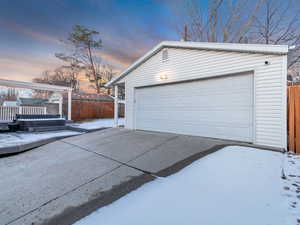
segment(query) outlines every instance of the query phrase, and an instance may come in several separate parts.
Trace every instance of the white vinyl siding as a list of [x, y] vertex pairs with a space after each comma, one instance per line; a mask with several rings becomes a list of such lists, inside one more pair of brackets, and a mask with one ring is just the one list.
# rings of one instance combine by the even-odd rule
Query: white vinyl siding
[[136, 89], [135, 93], [136, 97], [135, 113], [136, 129], [175, 133], [200, 136], [235, 140], [247, 142], [253, 142], [253, 77], [251, 73], [240, 75], [230, 76], [183, 83], [142, 88]]
[[[131, 72], [124, 78], [126, 90], [125, 127], [131, 129], [135, 129], [134, 118], [134, 91], [136, 87], [179, 81], [231, 74], [247, 71], [254, 71], [254, 144], [263, 145], [282, 148], [286, 149], [286, 65], [287, 55], [273, 55], [220, 51], [168, 48], [168, 61], [161, 63], [161, 51], [156, 54], [147, 60]], [[160, 80], [160, 73], [167, 73], [168, 79], [164, 80]], [[265, 65], [265, 61], [269, 61], [271, 65]]]

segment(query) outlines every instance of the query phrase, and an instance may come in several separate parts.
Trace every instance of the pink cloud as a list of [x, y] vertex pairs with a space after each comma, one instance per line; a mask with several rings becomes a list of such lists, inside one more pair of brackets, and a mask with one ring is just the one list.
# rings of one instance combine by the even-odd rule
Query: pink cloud
[[21, 56], [15, 57], [8, 57], [8, 56], [4, 58], [2, 56], [0, 59], [0, 78], [7, 79], [13, 79], [26, 81], [30, 81], [35, 77], [37, 77], [41, 75], [43, 71], [47, 70], [48, 69], [53, 69], [59, 65], [58, 62], [56, 62], [46, 57], [42, 60], [38, 59], [34, 59], [30, 57]]
[[56, 44], [62, 44], [60, 40], [58, 38], [51, 36], [45, 34], [37, 31], [35, 31], [23, 25], [12, 22], [4, 21], [0, 21], [0, 24], [14, 31], [25, 35], [33, 38], [39, 41], [44, 41]]

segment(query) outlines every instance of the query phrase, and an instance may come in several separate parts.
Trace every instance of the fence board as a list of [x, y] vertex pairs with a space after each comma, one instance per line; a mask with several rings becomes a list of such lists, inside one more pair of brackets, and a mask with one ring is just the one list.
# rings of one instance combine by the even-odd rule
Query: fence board
[[299, 84], [294, 86], [289, 86], [288, 89], [288, 141], [288, 145], [289, 151], [299, 154], [300, 154], [300, 88]]
[[299, 92], [300, 90], [298, 86], [295, 86], [294, 91], [293, 97], [294, 95], [294, 108], [295, 106], [294, 112], [295, 118], [294, 116], [295, 124], [294, 122], [295, 128], [294, 128], [295, 130], [295, 152], [298, 152], [298, 149], [300, 152], [300, 120], [299, 116], [300, 110], [300, 94]]
[[288, 136], [289, 150], [293, 152], [295, 152], [295, 108], [294, 93], [294, 89], [292, 88], [288, 88]]

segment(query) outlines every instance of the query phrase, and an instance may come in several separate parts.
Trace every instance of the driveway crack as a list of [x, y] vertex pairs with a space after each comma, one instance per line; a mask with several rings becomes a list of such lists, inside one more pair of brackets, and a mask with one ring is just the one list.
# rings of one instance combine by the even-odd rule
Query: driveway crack
[[128, 164], [115, 159], [108, 156], [104, 155], [100, 153], [98, 153], [87, 148], [84, 148], [84, 147], [61, 140], [61, 141], [65, 143], [73, 146], [80, 149], [97, 155], [110, 160], [118, 163], [119, 164], [123, 165], [121, 166], [126, 166], [139, 171], [146, 174], [150, 175], [156, 178], [158, 177], [156, 175], [151, 173], [151, 172], [140, 169], [136, 167], [132, 166]]
[[180, 136], [174, 136], [166, 140], [162, 143], [157, 145], [142, 153], [130, 160], [125, 163], [128, 163], [132, 161], [135, 160], [140, 157], [146, 154], [151, 151], [155, 150], [160, 147], [167, 143], [168, 142], [172, 141], [178, 138]]
[[[123, 136], [129, 133], [129, 131], [124, 131], [123, 133], [119, 134], [114, 134], [115, 138], [117, 135], [118, 137]], [[105, 145], [113, 142], [113, 140], [110, 141], [102, 142], [101, 145]], [[63, 142], [68, 144], [75, 145], [71, 143], [67, 140], [62, 140], [64, 141], [60, 140]], [[104, 140], [109, 138], [110, 136], [106, 137], [101, 137], [103, 140], [104, 138]], [[103, 133], [105, 133], [104, 131]]]

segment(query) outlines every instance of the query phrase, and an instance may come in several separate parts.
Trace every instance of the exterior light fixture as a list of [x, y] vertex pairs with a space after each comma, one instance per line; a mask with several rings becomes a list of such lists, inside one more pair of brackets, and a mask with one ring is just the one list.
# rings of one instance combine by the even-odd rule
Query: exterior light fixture
[[161, 75], [160, 73], [160, 78], [161, 80], [165, 80], [168, 79], [168, 75], [166, 73], [162, 73]]

